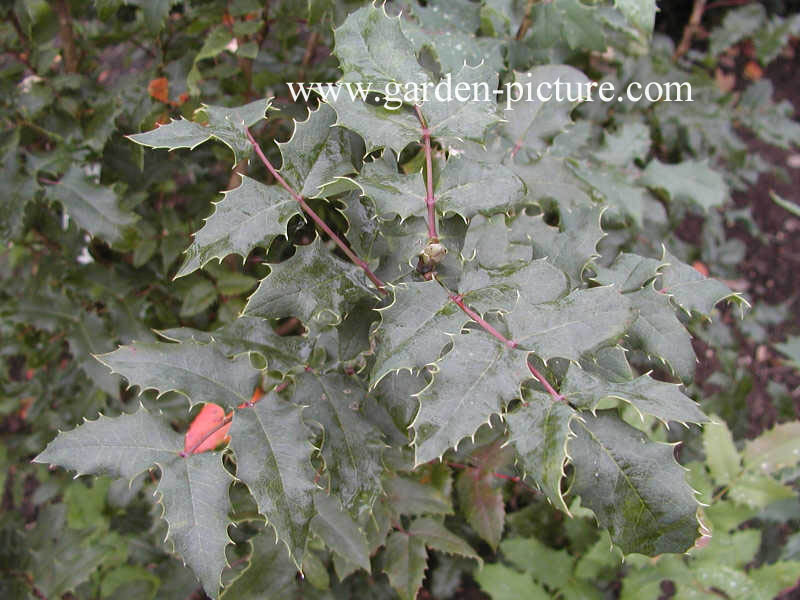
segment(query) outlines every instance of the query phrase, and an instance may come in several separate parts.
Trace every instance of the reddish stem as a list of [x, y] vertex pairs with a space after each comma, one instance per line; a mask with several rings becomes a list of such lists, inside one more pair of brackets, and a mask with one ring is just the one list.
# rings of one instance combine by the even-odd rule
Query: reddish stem
[[[539, 491], [526, 484], [520, 477], [507, 475], [500, 473], [491, 471], [487, 473], [494, 477], [516, 483], [521, 485], [536, 493]], [[460, 463], [449, 462], [446, 464], [452, 468], [463, 469], [472, 469], [479, 470], [478, 468], [471, 465], [462, 464]]]
[[450, 295], [449, 298], [461, 308], [461, 310], [482, 327], [486, 331], [499, 340], [511, 348], [516, 348], [518, 343], [505, 337], [473, 310], [466, 306], [461, 295]]
[[431, 146], [431, 133], [427, 125], [419, 107], [415, 105], [416, 115], [421, 125], [426, 164], [426, 198], [428, 229], [428, 234], [431, 241], [438, 241], [436, 225], [435, 202], [433, 187], [432, 153]]
[[368, 265], [349, 248], [344, 242], [316, 213], [306, 202], [304, 198], [291, 187], [269, 161], [247, 127], [245, 129], [246, 134], [256, 153], [277, 182], [299, 203], [303, 211], [328, 235], [353, 263], [360, 267], [381, 293], [387, 294], [384, 283], [372, 272]]
[[[461, 295], [450, 295], [449, 298], [486, 331], [494, 337], [502, 342], [512, 349], [518, 346], [517, 342], [509, 339], [505, 337], [473, 310], [466, 306]], [[529, 369], [534, 376], [545, 388], [555, 401], [564, 401], [564, 397], [558, 393], [541, 373], [528, 362]]]
[[529, 362], [527, 364], [529, 369], [534, 376], [541, 384], [555, 401], [564, 401], [564, 397], [557, 392], [543, 375]]

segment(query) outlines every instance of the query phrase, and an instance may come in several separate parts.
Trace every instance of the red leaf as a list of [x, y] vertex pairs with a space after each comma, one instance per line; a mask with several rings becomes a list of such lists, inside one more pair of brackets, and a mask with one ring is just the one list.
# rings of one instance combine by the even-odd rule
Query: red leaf
[[165, 76], [151, 80], [148, 86], [148, 92], [150, 96], [159, 101], [167, 104], [169, 103], [168, 88], [168, 80]]
[[185, 435], [184, 453], [195, 453], [194, 454], [212, 450], [221, 444], [229, 441], [228, 432], [231, 426], [230, 422], [220, 427], [226, 418], [224, 411], [221, 407], [215, 404], [205, 404], [200, 412], [194, 419]]

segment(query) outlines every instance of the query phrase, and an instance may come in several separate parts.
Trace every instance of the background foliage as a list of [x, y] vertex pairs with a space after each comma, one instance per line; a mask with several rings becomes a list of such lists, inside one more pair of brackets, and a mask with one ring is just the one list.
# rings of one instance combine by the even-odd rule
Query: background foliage
[[[194, 2], [18, 0], [0, 8], [2, 233], [2, 319], [0, 593], [10, 598], [264, 597], [462, 597], [482, 593], [494, 598], [773, 598], [798, 581], [797, 408], [800, 360], [795, 302], [798, 212], [790, 183], [800, 132], [780, 74], [791, 71], [800, 20], [779, 3], [708, 10], [692, 45], [680, 43], [688, 12], [664, 6], [654, 37], [655, 5], [648, 0], [604, 2], [392, 2], [384, 8], [341, 0]], [[445, 72], [492, 83], [559, 76], [577, 81], [692, 81], [694, 103], [518, 104], [513, 112], [449, 103], [421, 106], [433, 143], [431, 171], [425, 166], [424, 137], [413, 111], [384, 112], [368, 103], [293, 104], [284, 82], [434, 78]], [[389, 287], [387, 300], [316, 228], [253, 155], [241, 124], [247, 124], [285, 178]], [[446, 257], [436, 268], [441, 284], [421, 277], [417, 256], [426, 245], [425, 178], [432, 182]], [[508, 337], [522, 341], [540, 380], [507, 347], [473, 326], [444, 289], [454, 292]], [[561, 335], [541, 333], [548, 325], [580, 322]], [[543, 382], [550, 381], [568, 402], [554, 401]], [[741, 318], [739, 290], [754, 306]]]

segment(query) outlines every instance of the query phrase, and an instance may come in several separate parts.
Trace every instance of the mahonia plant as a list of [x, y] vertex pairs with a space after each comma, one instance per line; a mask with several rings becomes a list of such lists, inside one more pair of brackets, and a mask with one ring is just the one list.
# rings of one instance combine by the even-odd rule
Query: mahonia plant
[[[467, 541], [443, 524], [453, 509], [447, 492], [452, 468], [461, 468], [456, 487], [468, 522], [493, 548], [501, 541], [504, 512], [502, 496], [485, 481], [494, 464], [511, 460], [554, 506], [570, 515], [576, 496], [623, 553], [684, 553], [699, 537], [698, 500], [669, 444], [657, 442], [616, 408], [619, 401], [663, 423], [700, 424], [710, 421], [679, 385], [691, 381], [696, 359], [685, 323], [690, 316], [707, 318], [719, 300], [744, 301], [718, 281], [706, 278], [664, 250], [660, 257], [598, 251], [606, 205], [559, 176], [575, 103], [512, 102], [506, 109], [495, 100], [443, 101], [436, 98], [391, 110], [380, 101], [392, 83], [429, 84], [448, 74], [454, 83], [499, 85], [503, 60], [464, 61], [464, 55], [483, 56], [477, 41], [455, 56], [448, 36], [434, 35], [415, 21], [388, 15], [383, 7], [370, 4], [352, 13], [333, 33], [343, 81], [368, 83], [375, 94], [363, 101], [344, 95], [318, 105], [279, 148], [282, 164], [277, 170], [250, 130], [274, 110], [268, 98], [235, 108], [203, 106], [196, 121], [181, 119], [129, 138], [152, 148], [193, 148], [213, 138], [231, 147], [237, 162], [259, 159], [275, 182], [271, 186], [247, 175], [218, 202], [186, 252], [179, 278], [234, 253], [243, 257], [280, 239], [296, 242], [289, 258], [274, 263], [236, 320], [211, 332], [180, 328], [158, 332], [163, 341], [133, 342], [96, 358], [139, 390], [176, 391], [210, 411], [213, 423], [200, 438], [175, 432], [166, 417], [145, 408], [113, 418], [102, 416], [58, 435], [35, 460], [87, 474], [132, 478], [154, 466], [160, 470], [158, 493], [174, 550], [195, 573], [209, 597], [219, 596], [231, 523], [237, 519], [229, 491], [234, 480], [245, 485], [278, 542], [266, 530], [254, 538], [250, 568], [223, 588], [227, 595], [269, 584], [271, 592], [293, 585], [295, 571], [315, 568], [310, 543], [329, 547], [340, 580], [358, 570], [383, 570], [401, 598], [414, 598], [424, 578], [428, 548], [481, 561]], [[510, 74], [516, 81], [588, 81], [574, 67], [550, 65]], [[481, 470], [451, 462], [454, 451], [479, 435], [494, 436]], [[672, 189], [674, 172], [655, 166], [647, 171], [648, 187]], [[303, 335], [278, 335], [273, 325], [290, 316], [303, 323]], [[291, 234], [301, 217], [318, 231], [313, 242], [302, 244]], [[635, 371], [628, 358], [632, 351], [659, 376]]]

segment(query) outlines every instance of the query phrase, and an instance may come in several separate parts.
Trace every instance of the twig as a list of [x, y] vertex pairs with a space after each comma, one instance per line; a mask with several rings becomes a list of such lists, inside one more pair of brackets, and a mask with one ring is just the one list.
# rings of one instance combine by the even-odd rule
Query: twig
[[464, 312], [477, 323], [486, 331], [494, 337], [512, 349], [518, 347], [516, 342], [505, 337], [473, 310], [466, 306], [461, 295], [450, 295], [449, 298]]
[[709, 10], [718, 8], [740, 6], [750, 4], [754, 2], [754, 0], [719, 0], [706, 6], [706, 10]]
[[562, 395], [555, 391], [555, 390], [546, 378], [528, 361], [528, 367], [531, 372], [534, 376], [547, 391], [554, 400], [555, 401], [564, 401], [565, 399]]
[[707, 0], [694, 0], [693, 8], [688, 22], [684, 29], [682, 39], [673, 56], [673, 59], [677, 59], [684, 55], [690, 48], [694, 35], [699, 31], [701, 22], [706, 6]]
[[299, 203], [303, 211], [329, 236], [351, 261], [362, 269], [370, 280], [375, 284], [381, 293], [388, 294], [385, 288], [385, 284], [372, 272], [368, 265], [349, 248], [344, 242], [316, 213], [306, 202], [304, 198], [291, 187], [269, 161], [247, 127], [245, 130], [246, 134], [256, 153], [277, 182]]
[[528, 0], [526, 5], [525, 12], [523, 19], [517, 32], [515, 38], [518, 41], [522, 40], [532, 24], [532, 11], [536, 0]]
[[[528, 489], [534, 493], [538, 493], [539, 491], [525, 483], [520, 477], [507, 475], [497, 472], [491, 471], [487, 471], [488, 474], [494, 477], [519, 484]], [[480, 470], [478, 467], [454, 462], [447, 462], [447, 465], [452, 468], [468, 470], [469, 469]]]
[[430, 241], [438, 242], [438, 238], [436, 226], [435, 201], [433, 186], [432, 151], [431, 148], [431, 133], [418, 105], [415, 105], [415, 112], [422, 128], [422, 133], [426, 164], [426, 197], [428, 228], [428, 234]]
[[317, 31], [313, 31], [309, 37], [307, 42], [301, 64], [300, 70], [298, 74], [298, 81], [303, 81], [305, 78], [307, 69], [310, 64], [315, 52], [315, 48], [319, 40], [319, 34]]
[[72, 19], [69, 6], [66, 0], [57, 0], [56, 5], [56, 10], [58, 14], [59, 28], [59, 33], [64, 54], [64, 60], [65, 68], [68, 73], [72, 73], [77, 72], [78, 64], [78, 60], [73, 31], [72, 26]]
[[[473, 310], [466, 306], [461, 295], [450, 295], [449, 297], [464, 312], [487, 332], [510, 348], [514, 349], [518, 347], [518, 343], [505, 337]], [[529, 369], [534, 376], [548, 392], [555, 401], [563, 401], [566, 399], [557, 392], [542, 374], [528, 362], [527, 364]]]

